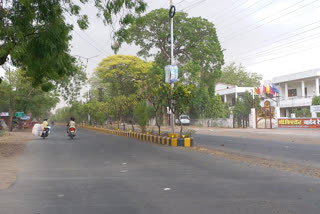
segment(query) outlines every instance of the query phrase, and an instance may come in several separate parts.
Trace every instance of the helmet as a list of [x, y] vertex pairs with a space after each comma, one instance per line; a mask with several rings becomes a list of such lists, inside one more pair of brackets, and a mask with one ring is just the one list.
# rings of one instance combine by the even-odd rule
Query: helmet
[[47, 121], [49, 119], [44, 119], [44, 121]]
[[73, 121], [76, 119], [73, 117], [71, 117], [70, 120]]

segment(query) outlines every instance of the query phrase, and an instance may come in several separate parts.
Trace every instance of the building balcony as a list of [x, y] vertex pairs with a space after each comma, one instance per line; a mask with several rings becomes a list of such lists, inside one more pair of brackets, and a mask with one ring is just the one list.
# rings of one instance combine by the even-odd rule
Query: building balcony
[[288, 97], [287, 99], [283, 98], [282, 97], [279, 101], [279, 106], [280, 108], [297, 107], [307, 106], [311, 106], [312, 102], [312, 96], [308, 97], [294, 96], [296, 97]]

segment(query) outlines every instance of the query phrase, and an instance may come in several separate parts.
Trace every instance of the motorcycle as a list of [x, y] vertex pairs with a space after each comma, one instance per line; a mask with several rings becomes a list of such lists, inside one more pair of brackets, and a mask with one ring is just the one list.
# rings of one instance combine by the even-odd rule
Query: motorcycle
[[44, 140], [47, 136], [48, 137], [50, 131], [50, 127], [46, 127], [48, 128], [43, 128], [41, 136]]
[[70, 129], [69, 127], [68, 135], [72, 140], [76, 135], [76, 129], [72, 127]]

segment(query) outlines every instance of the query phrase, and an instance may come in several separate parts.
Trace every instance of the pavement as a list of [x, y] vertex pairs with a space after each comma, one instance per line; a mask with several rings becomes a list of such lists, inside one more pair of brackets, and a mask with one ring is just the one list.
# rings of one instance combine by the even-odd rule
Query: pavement
[[0, 191], [0, 214], [66, 214], [73, 213], [82, 214], [93, 213], [97, 214], [137, 213], [147, 214], [170, 213], [176, 214], [213, 213], [263, 214], [278, 213], [284, 214], [299, 213], [319, 213], [320, 178], [310, 177], [298, 174], [244, 164], [240, 162], [215, 157], [204, 153], [143, 142], [132, 139], [84, 130], [79, 130], [78, 135], [74, 140], [68, 138], [64, 127], [55, 126], [50, 136], [46, 139], [35, 138], [27, 144], [24, 156], [20, 164], [20, 170], [16, 182], [9, 189]]
[[267, 159], [276, 160], [316, 167], [320, 168], [320, 144], [298, 142], [286, 141], [282, 141], [266, 139], [254, 139], [239, 137], [227, 136], [223, 136], [200, 134], [195, 134], [194, 137], [197, 146], [203, 146], [207, 148], [216, 149], [224, 151], [253, 156]]
[[210, 135], [221, 136], [225, 136], [241, 138], [250, 139], [255, 139], [287, 142], [293, 142], [305, 144], [320, 144], [319, 137], [320, 139], [320, 130], [313, 129], [309, 130], [305, 129], [258, 129], [244, 128], [246, 129], [237, 128], [233, 129], [229, 128], [224, 128], [202, 127], [194, 127], [185, 127], [193, 130], [198, 134]]

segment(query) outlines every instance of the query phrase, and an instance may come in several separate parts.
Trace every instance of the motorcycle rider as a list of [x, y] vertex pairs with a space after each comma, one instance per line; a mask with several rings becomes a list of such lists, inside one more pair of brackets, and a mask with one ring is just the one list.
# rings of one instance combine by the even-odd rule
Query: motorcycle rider
[[43, 124], [42, 122], [43, 128], [47, 128], [48, 124], [47, 119], [44, 119]]
[[48, 119], [44, 119], [43, 123], [42, 124], [43, 128], [46, 128], [46, 132], [48, 135], [49, 131], [49, 126], [48, 128], [49, 123], [48, 122], [47, 123]]
[[75, 118], [71, 117], [70, 120], [67, 125], [67, 132], [69, 135], [69, 130], [70, 128], [74, 128], [76, 131], [76, 127]]

